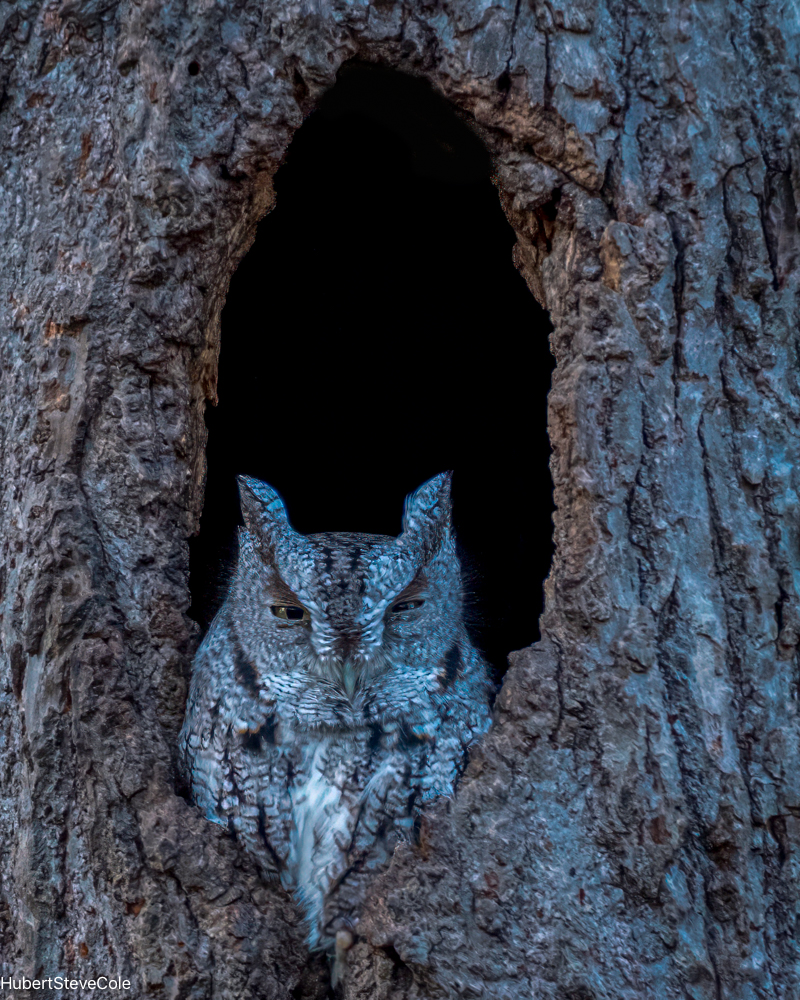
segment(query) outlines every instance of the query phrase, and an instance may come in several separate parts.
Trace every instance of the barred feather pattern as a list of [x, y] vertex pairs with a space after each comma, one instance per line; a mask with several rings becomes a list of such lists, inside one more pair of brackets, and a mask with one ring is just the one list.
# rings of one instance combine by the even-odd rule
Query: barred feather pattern
[[[488, 730], [490, 685], [485, 662], [470, 641], [462, 619], [462, 583], [451, 525], [450, 474], [443, 472], [406, 498], [402, 534], [395, 537], [342, 532], [302, 536], [290, 527], [282, 501], [269, 485], [241, 476], [240, 491], [245, 528], [240, 531], [238, 561], [227, 596], [195, 658], [180, 751], [194, 799], [210, 820], [225, 825], [257, 860], [266, 876], [278, 878], [296, 895], [306, 914], [310, 947], [331, 951], [339, 930], [356, 932], [366, 881], [385, 866], [399, 840], [410, 836], [416, 816], [428, 801], [453, 794], [470, 746]], [[296, 620], [282, 617], [288, 607]]]

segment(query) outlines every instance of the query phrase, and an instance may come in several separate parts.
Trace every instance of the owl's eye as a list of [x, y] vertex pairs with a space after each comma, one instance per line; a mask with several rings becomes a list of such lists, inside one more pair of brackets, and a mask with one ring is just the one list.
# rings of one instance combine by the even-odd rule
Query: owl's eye
[[275, 605], [270, 607], [273, 615], [279, 619], [294, 622], [310, 621], [310, 615], [308, 611], [303, 607], [287, 605]]
[[393, 614], [397, 614], [409, 611], [417, 608], [425, 602], [421, 599], [402, 601], [392, 606], [391, 611]]

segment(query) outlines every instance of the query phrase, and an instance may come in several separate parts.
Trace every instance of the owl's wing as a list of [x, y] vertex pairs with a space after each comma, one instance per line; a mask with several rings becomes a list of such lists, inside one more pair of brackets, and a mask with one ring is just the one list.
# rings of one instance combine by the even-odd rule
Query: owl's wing
[[287, 792], [290, 765], [278, 742], [276, 720], [268, 700], [252, 697], [252, 693], [230, 679], [236, 676], [235, 651], [224, 628], [213, 626], [196, 656], [186, 717], [180, 738], [181, 754], [195, 804], [203, 809], [207, 818], [228, 828], [259, 861], [266, 875], [276, 876], [288, 856], [288, 831], [291, 809]]

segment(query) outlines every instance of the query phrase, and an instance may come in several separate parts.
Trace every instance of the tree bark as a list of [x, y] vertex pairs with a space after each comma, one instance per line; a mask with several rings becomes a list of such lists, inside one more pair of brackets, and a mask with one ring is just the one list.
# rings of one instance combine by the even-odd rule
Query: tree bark
[[696, 0], [667, 8], [650, 0], [470, 4], [148, 0], [21, 0], [0, 3], [2, 408], [2, 770], [0, 774], [0, 967], [5, 977], [122, 975], [136, 996], [309, 998], [324, 995], [325, 963], [307, 958], [298, 911], [282, 891], [263, 884], [243, 851], [176, 794], [174, 756], [197, 629], [187, 617], [188, 537], [197, 529], [202, 501], [205, 402], [214, 397], [220, 316], [230, 277], [273, 199], [271, 180], [294, 132], [351, 56], [421, 75], [475, 121], [494, 158], [501, 201], [518, 235], [517, 264], [553, 319], [557, 364], [549, 408], [557, 545], [539, 645], [513, 655], [489, 737], [474, 756], [455, 800], [438, 803], [426, 817], [419, 845], [402, 847], [372, 888], [343, 988], [345, 998], [795, 999], [800, 993], [796, 926], [800, 792], [798, 749], [798, 270], [797, 12], [788, 7]]

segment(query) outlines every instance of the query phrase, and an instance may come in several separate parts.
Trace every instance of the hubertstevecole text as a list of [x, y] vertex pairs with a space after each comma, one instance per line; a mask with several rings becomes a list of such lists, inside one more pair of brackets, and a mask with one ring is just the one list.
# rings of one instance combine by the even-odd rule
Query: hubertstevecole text
[[130, 990], [132, 981], [118, 977], [109, 977], [103, 976], [91, 979], [74, 979], [63, 976], [53, 976], [44, 978], [32, 979], [25, 977], [16, 978], [12, 977], [0, 977], [0, 990], [34, 990], [45, 989], [68, 990], [108, 990]]

